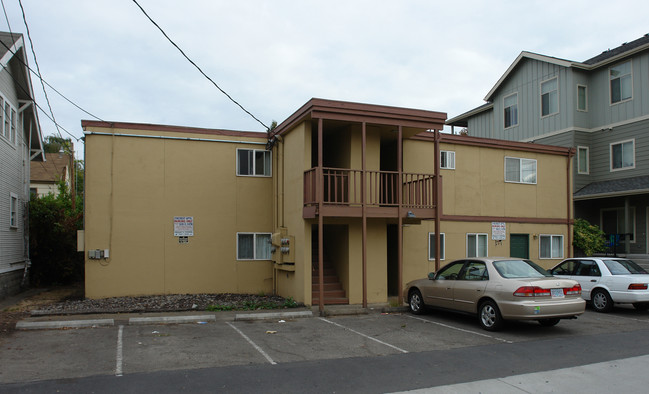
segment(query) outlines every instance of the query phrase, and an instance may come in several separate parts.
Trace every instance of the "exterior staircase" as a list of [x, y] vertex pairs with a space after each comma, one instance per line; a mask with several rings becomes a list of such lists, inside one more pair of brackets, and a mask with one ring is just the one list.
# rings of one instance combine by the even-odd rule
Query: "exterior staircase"
[[[346, 295], [338, 276], [335, 270], [331, 264], [329, 264], [325, 258], [325, 263], [323, 267], [323, 280], [324, 302], [325, 305], [345, 305], [349, 304], [349, 300]], [[318, 261], [317, 250], [312, 259], [313, 263], [312, 276], [312, 305], [319, 305], [319, 295], [320, 288], [318, 274]]]

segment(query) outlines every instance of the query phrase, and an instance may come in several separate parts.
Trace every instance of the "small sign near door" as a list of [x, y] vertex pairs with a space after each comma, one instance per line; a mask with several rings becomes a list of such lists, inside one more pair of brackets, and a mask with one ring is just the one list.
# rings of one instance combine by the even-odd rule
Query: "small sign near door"
[[174, 236], [179, 237], [183, 237], [194, 236], [193, 217], [180, 216], [182, 217], [174, 217]]
[[492, 240], [497, 240], [501, 241], [506, 239], [506, 223], [504, 222], [492, 222]]

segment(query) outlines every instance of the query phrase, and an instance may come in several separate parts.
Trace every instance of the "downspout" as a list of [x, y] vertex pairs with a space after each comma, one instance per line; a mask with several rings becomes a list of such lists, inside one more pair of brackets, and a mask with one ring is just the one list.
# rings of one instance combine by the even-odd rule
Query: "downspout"
[[323, 191], [324, 186], [323, 167], [323, 119], [319, 117], [318, 122], [318, 165], [316, 178], [317, 178], [318, 191], [317, 195], [318, 217], [318, 272], [319, 294], [319, 312], [321, 316], [324, 316], [324, 300], [323, 265], [324, 261], [323, 244], [324, 241], [323, 232], [324, 223], [323, 222], [322, 209], [324, 196]]
[[399, 189], [397, 193], [398, 215], [398, 290], [398, 305], [403, 305], [403, 283], [402, 285], [403, 277], [403, 211], [402, 204], [403, 182], [403, 178], [402, 174], [403, 170], [403, 165], [402, 161], [403, 157], [403, 145], [402, 138], [403, 130], [401, 125], [398, 125], [398, 132], [397, 158], [398, 168], [398, 185]]
[[362, 217], [362, 294], [362, 307], [367, 309], [367, 229], [366, 200], [366, 123], [362, 121], [362, 161], [361, 184], [362, 184], [361, 191]]
[[572, 158], [574, 154], [574, 149], [569, 147], [567, 160], [566, 173], [567, 177], [566, 181], [567, 185], [567, 224], [568, 232], [567, 230], [568, 246], [568, 258], [573, 257], [572, 236], [571, 215], [571, 207], [573, 203], [572, 196], [572, 177], [571, 166]]
[[441, 252], [440, 248], [441, 236], [440, 232], [441, 224], [440, 216], [442, 211], [441, 206], [441, 185], [440, 162], [440, 135], [439, 130], [434, 130], [434, 157], [435, 189], [434, 193], [435, 205], [435, 220], [434, 224], [435, 238], [435, 271], [438, 271], [440, 267], [441, 257]]

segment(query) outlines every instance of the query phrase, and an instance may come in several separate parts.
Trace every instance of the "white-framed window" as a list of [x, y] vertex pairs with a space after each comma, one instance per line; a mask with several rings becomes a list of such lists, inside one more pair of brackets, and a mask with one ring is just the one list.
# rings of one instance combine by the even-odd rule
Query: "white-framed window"
[[633, 94], [632, 89], [632, 61], [628, 61], [614, 66], [609, 69], [610, 87], [610, 100], [611, 104], [615, 104], [621, 102], [631, 99]]
[[558, 76], [551, 79], [541, 83], [541, 117], [549, 116], [558, 113]]
[[610, 170], [615, 171], [635, 168], [635, 158], [634, 139], [631, 139], [610, 144]]
[[559, 259], [563, 258], [563, 235], [539, 235], [539, 259]]
[[17, 126], [17, 118], [18, 118], [16, 110], [4, 97], [0, 96], [0, 136], [4, 137], [8, 141], [14, 144], [16, 143], [17, 136], [16, 132]]
[[487, 233], [467, 233], [466, 238], [466, 257], [488, 257], [488, 252]]
[[517, 93], [513, 93], [503, 98], [504, 118], [504, 127], [505, 129], [513, 127], [518, 125], [518, 112], [517, 108], [518, 102], [517, 97]]
[[18, 226], [18, 195], [12, 192], [10, 194], [10, 202], [9, 206], [10, 210], [9, 215], [9, 224], [11, 228], [17, 228]]
[[267, 177], [271, 176], [271, 151], [264, 150], [244, 149], [237, 149], [237, 175], [244, 176], [258, 176]]
[[537, 161], [533, 159], [529, 159], [509, 157], [505, 157], [505, 182], [517, 183], [536, 184], [537, 180]]
[[271, 233], [249, 233], [239, 232], [237, 235], [237, 260], [271, 260]]
[[[429, 243], [428, 250], [429, 258], [428, 256], [429, 261], [435, 260], [435, 233], [429, 233]], [[445, 233], [440, 233], [440, 259], [443, 260], [445, 259]]]
[[11, 110], [11, 106], [9, 102], [5, 100], [4, 113], [4, 124], [3, 133], [4, 137], [8, 140], [10, 139], [10, 128]]
[[582, 146], [578, 146], [577, 151], [578, 174], [589, 174], [589, 147]]
[[440, 151], [440, 168], [445, 169], [455, 169], [455, 152], [453, 151]]
[[578, 111], [587, 112], [588, 110], [588, 105], [587, 86], [583, 85], [577, 85], [577, 109]]
[[16, 142], [16, 130], [17, 118], [17, 114], [16, 112], [13, 108], [11, 111], [11, 141], [14, 145]]

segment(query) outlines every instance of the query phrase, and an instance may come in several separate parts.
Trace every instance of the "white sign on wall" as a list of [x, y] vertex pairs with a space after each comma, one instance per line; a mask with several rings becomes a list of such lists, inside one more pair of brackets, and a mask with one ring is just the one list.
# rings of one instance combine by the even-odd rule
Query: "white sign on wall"
[[492, 222], [492, 240], [505, 240], [506, 238], [506, 223], [504, 222]]
[[180, 216], [178, 217], [174, 217], [174, 236], [181, 237], [194, 236], [193, 217]]

